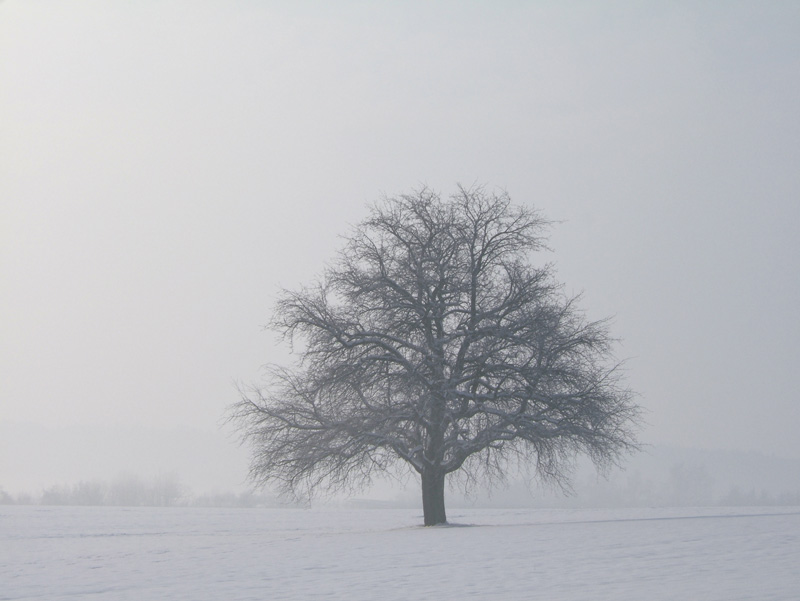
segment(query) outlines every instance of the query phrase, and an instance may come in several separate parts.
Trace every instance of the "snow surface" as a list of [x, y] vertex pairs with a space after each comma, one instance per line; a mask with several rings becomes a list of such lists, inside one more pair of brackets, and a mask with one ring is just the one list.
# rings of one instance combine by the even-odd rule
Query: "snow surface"
[[0, 508], [0, 600], [228, 600], [329, 599], [365, 600], [450, 599], [635, 600], [800, 600], [800, 508], [568, 510], [450, 510], [451, 526], [423, 529], [418, 511], [405, 509], [311, 509], [95, 508], [29, 506]]

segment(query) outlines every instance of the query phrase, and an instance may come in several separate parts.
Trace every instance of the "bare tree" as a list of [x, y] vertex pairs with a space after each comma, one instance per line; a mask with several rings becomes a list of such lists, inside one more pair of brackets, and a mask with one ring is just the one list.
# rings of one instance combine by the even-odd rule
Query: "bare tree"
[[618, 460], [621, 454], [637, 447], [633, 430], [638, 412], [631, 392], [623, 385], [611, 355], [613, 343], [605, 321], [589, 322], [554, 280], [550, 265], [533, 267], [529, 254], [543, 248], [547, 222], [535, 211], [512, 205], [506, 194], [461, 188], [447, 201], [427, 188], [373, 205], [369, 218], [356, 227], [320, 281], [297, 291], [283, 291], [271, 325], [289, 339], [300, 358], [293, 368], [269, 367], [267, 384], [244, 391], [230, 414], [252, 447], [251, 476], [258, 484], [278, 483], [284, 492], [308, 495], [316, 489], [339, 490], [366, 486], [375, 474], [409, 467], [420, 475], [425, 526], [445, 523], [444, 480], [451, 473], [465, 483], [496, 479], [512, 466], [531, 465], [539, 477], [566, 485], [575, 454], [587, 452], [599, 467]]

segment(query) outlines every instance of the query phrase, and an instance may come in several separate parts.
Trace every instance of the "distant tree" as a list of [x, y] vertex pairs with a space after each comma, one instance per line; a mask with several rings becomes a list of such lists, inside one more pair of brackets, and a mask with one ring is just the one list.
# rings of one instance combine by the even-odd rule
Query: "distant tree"
[[128, 473], [122, 473], [117, 476], [109, 486], [108, 504], [115, 506], [144, 506], [148, 505], [149, 492], [144, 482], [136, 475]]
[[70, 493], [70, 502], [67, 504], [77, 505], [100, 506], [107, 503], [108, 493], [108, 487], [103, 481], [82, 481], [72, 487]]
[[445, 523], [444, 481], [451, 473], [466, 484], [502, 478], [510, 467], [531, 465], [540, 478], [566, 485], [575, 454], [585, 452], [600, 466], [617, 461], [622, 453], [636, 448], [634, 431], [638, 410], [611, 357], [613, 343], [605, 321], [587, 322], [573, 298], [565, 296], [549, 265], [532, 266], [529, 255], [544, 248], [546, 221], [534, 210], [512, 205], [506, 194], [461, 188], [446, 201], [428, 188], [374, 204], [369, 217], [354, 229], [340, 253], [318, 282], [295, 291], [283, 291], [270, 325], [287, 337], [300, 359], [293, 368], [267, 367], [267, 383], [243, 391], [229, 414], [253, 449], [250, 473], [256, 484], [276, 483], [285, 492], [302, 496], [321, 488], [328, 491], [352, 490], [369, 484], [374, 476], [404, 466], [420, 475], [425, 526]]
[[158, 475], [151, 483], [149, 505], [156, 506], [173, 506], [178, 504], [185, 493], [185, 489], [180, 480], [179, 476], [175, 472], [171, 473]]

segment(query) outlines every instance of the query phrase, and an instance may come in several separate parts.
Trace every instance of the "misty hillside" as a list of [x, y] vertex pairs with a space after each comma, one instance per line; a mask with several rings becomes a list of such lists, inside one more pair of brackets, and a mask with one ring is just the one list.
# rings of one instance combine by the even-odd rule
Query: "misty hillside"
[[654, 445], [629, 458], [622, 468], [613, 469], [604, 477], [598, 474], [588, 460], [580, 460], [574, 474], [572, 495], [540, 485], [530, 487], [517, 483], [488, 495], [480, 494], [470, 501], [476, 505], [566, 507], [753, 505], [800, 505], [800, 460], [772, 457], [754, 452], [688, 449], [664, 445]]

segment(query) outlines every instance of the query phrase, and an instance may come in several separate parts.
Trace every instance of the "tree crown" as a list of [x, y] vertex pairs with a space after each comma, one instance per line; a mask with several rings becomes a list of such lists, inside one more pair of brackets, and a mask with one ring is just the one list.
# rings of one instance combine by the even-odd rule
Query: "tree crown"
[[554, 279], [551, 265], [532, 266], [530, 253], [545, 248], [547, 221], [533, 210], [513, 205], [506, 194], [459, 187], [457, 193], [445, 200], [429, 189], [380, 201], [346, 239], [345, 246], [318, 282], [295, 291], [284, 291], [273, 315], [272, 326], [303, 347], [294, 368], [270, 368], [267, 386], [245, 391], [233, 414], [254, 446], [251, 474], [259, 482], [277, 481], [286, 491], [307, 493], [320, 486], [335, 490], [368, 484], [373, 475], [403, 464], [418, 473], [459, 474], [464, 482], [501, 477], [512, 462], [533, 465], [538, 475], [564, 484], [575, 452], [586, 452], [601, 466], [637, 446], [632, 430], [638, 414], [632, 394], [621, 382], [606, 321], [589, 322]]

